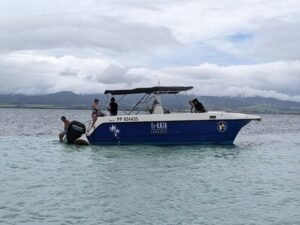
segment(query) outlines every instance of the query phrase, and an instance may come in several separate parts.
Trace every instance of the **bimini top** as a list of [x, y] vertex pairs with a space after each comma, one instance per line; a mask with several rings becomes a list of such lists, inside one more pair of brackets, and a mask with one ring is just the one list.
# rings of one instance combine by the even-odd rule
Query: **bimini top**
[[159, 94], [176, 94], [183, 91], [187, 91], [192, 89], [194, 87], [192, 86], [186, 86], [188, 87], [180, 86], [156, 86], [154, 87], [138, 88], [126, 90], [107, 90], [103, 93], [105, 94], [118, 95], [137, 94], [142, 94], [142, 93], [146, 94], [150, 94], [154, 93]]

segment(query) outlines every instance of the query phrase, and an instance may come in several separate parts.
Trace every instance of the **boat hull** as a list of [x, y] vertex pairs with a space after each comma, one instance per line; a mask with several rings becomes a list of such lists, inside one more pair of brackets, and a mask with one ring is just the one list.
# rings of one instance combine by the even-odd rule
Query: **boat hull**
[[158, 121], [150, 122], [152, 121], [126, 122], [107, 122], [100, 125], [89, 135], [87, 137], [90, 143], [96, 145], [127, 145], [131, 144], [164, 145], [208, 144], [232, 144], [241, 128], [251, 121], [251, 119], [234, 119], [232, 120], [197, 120], [175, 121]]

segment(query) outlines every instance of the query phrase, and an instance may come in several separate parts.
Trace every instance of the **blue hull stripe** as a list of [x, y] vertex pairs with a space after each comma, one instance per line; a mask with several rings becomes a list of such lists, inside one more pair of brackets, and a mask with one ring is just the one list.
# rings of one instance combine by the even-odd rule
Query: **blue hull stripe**
[[88, 138], [90, 144], [105, 145], [140, 144], [163, 145], [197, 144], [232, 144], [241, 128], [251, 121], [247, 119], [243, 119], [241, 120], [213, 120], [191, 121], [171, 121], [151, 122], [107, 123], [101, 124]]

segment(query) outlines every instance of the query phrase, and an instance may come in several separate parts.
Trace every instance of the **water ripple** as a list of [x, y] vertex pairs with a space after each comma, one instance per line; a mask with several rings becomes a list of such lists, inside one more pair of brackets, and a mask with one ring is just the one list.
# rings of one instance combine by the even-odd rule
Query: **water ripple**
[[[233, 146], [171, 146], [166, 147], [150, 146], [93, 146], [81, 148], [59, 143], [57, 137], [61, 124], [59, 118], [62, 113], [70, 117], [75, 115], [82, 121], [86, 112], [82, 111], [74, 112], [38, 110], [25, 110], [17, 111], [0, 109], [0, 124], [4, 131], [0, 139], [0, 224], [155, 224], [299, 224], [300, 220], [300, 184], [299, 173], [300, 169], [299, 140], [299, 115], [263, 115], [263, 123], [251, 123], [243, 129]], [[42, 120], [44, 125], [40, 126]]]

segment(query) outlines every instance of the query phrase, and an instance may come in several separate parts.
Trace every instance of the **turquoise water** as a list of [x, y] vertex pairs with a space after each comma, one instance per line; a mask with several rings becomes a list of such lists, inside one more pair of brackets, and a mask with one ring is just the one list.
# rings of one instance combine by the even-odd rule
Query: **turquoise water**
[[2, 132], [0, 138], [0, 224], [151, 224], [226, 224], [230, 225], [241, 224], [300, 224], [300, 115], [262, 115], [262, 122], [252, 122], [244, 128], [237, 138], [234, 146], [177, 146], [169, 147], [147, 146], [123, 146], [103, 147], [97, 146], [77, 147], [59, 143], [57, 135], [63, 126], [59, 119], [62, 114], [72, 119], [86, 121], [90, 119], [90, 111], [10, 109], [0, 109], [0, 124]]

